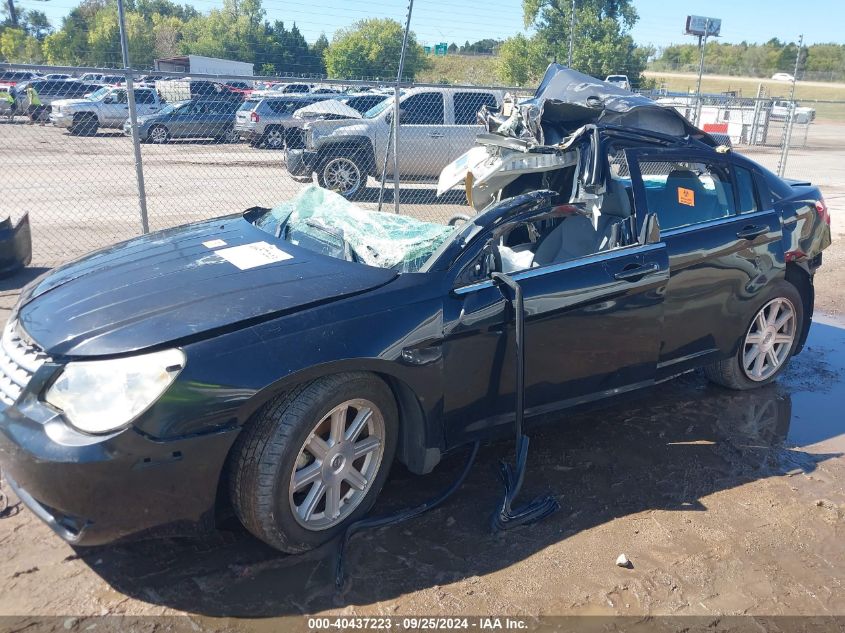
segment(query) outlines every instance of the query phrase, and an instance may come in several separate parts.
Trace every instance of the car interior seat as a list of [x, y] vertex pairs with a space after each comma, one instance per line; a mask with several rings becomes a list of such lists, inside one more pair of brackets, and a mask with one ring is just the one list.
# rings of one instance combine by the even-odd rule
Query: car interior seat
[[[689, 169], [676, 169], [669, 173], [664, 190], [659, 200], [659, 206], [657, 210], [661, 226], [667, 229], [688, 225], [694, 221], [704, 221], [720, 217], [718, 201], [716, 194], [706, 190], [699, 177]], [[679, 189], [686, 189], [692, 191], [692, 204], [685, 204], [680, 201]]]
[[532, 266], [541, 266], [573, 260], [596, 252], [597, 233], [591, 220], [583, 215], [575, 214], [567, 216], [550, 232], [539, 243], [535, 251]]
[[596, 251], [612, 249], [621, 244], [627, 244], [631, 238], [630, 231], [627, 221], [632, 216], [632, 205], [629, 191], [624, 182], [620, 180], [612, 178], [608, 180], [605, 194], [603, 196], [596, 228], [597, 238]]

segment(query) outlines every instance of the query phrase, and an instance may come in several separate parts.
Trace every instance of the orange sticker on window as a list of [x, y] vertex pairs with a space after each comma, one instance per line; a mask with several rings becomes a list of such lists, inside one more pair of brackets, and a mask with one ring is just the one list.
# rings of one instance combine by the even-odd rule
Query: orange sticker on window
[[681, 187], [678, 187], [678, 203], [689, 206], [695, 206], [694, 190]]

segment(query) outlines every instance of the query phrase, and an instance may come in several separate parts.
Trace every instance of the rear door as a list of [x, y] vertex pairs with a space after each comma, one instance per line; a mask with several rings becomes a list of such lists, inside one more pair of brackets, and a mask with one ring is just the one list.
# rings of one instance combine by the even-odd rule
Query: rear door
[[499, 105], [494, 93], [479, 91], [458, 91], [453, 94], [454, 125], [450, 126], [448, 134], [450, 141], [450, 153], [449, 160], [441, 166], [441, 169], [474, 146], [477, 134], [483, 131], [483, 127], [477, 121], [477, 116], [482, 107], [495, 108]]
[[416, 176], [431, 177], [439, 175], [441, 169], [450, 162], [447, 158], [450, 154], [450, 142], [445, 117], [445, 101], [443, 92], [424, 92], [411, 95], [400, 103], [401, 119], [398, 145], [402, 148], [399, 157], [400, 173], [405, 176]]
[[665, 242], [669, 258], [670, 274], [665, 296], [663, 338], [658, 366], [658, 379], [734, 354], [738, 340], [745, 332], [770, 281], [785, 274], [780, 219], [774, 209], [762, 209], [752, 188], [749, 196], [747, 179], [739, 179], [743, 191], [738, 190], [735, 166], [730, 157], [703, 150], [644, 150], [625, 150], [631, 176], [638, 223], [648, 213], [655, 213], [659, 219], [661, 240]]

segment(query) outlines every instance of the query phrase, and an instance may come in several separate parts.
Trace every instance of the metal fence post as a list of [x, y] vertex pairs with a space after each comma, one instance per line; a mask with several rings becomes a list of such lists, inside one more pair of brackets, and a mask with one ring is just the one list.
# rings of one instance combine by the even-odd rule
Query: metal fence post
[[141, 229], [143, 234], [149, 233], [149, 226], [143, 166], [137, 123], [137, 114], [134, 91], [133, 76], [129, 57], [127, 32], [126, 34], [123, 0], [117, 0], [121, 46], [123, 62], [126, 73], [126, 85], [130, 124], [133, 146], [136, 175], [138, 188]]
[[803, 34], [800, 34], [798, 44], [798, 51], [796, 55], [795, 66], [792, 81], [788, 117], [784, 134], [782, 147], [777, 172], [778, 176], [783, 177], [785, 172], [792, 132], [796, 109], [795, 90], [803, 41]]

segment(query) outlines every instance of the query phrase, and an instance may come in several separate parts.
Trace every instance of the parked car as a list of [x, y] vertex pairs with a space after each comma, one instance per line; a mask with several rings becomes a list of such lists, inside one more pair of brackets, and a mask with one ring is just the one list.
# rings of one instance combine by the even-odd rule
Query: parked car
[[155, 85], [162, 99], [170, 103], [174, 103], [196, 99], [213, 99], [217, 100], [228, 99], [242, 101], [245, 96], [243, 91], [237, 91], [223, 83], [206, 80], [200, 80], [186, 77], [181, 79], [156, 80]]
[[[525, 412], [532, 416], [598, 404], [700, 367], [718, 384], [744, 390], [772, 383], [804, 345], [813, 313], [813, 276], [830, 241], [829, 216], [818, 187], [784, 180], [739, 154], [717, 152], [713, 140], [674, 112], [637, 95], [615, 95], [600, 81], [553, 64], [532, 101], [518, 105], [512, 128], [502, 128], [497, 114], [486, 119], [490, 131], [464, 162], [443, 172], [447, 181], [467, 168], [489, 176], [472, 190], [497, 189], [494, 203], [456, 227], [361, 208], [313, 185], [292, 201], [139, 237], [50, 271], [23, 289], [1, 339], [5, 361], [0, 364], [0, 460], [5, 478], [22, 502], [64, 539], [76, 545], [95, 545], [140, 535], [191, 533], [211, 527], [219, 505], [231, 506], [250, 532], [281, 551], [303, 552], [336, 537], [370, 510], [396, 458], [415, 474], [429, 473], [447, 454], [475, 441], [513, 432], [516, 393], [515, 322], [523, 332]], [[526, 308], [520, 313], [510, 283], [519, 288]]]
[[104, 77], [103, 73], [90, 72], [88, 73], [83, 73], [80, 77], [80, 81], [95, 82], [102, 82], [103, 77]]
[[285, 122], [290, 119], [296, 110], [323, 100], [331, 98], [331, 95], [322, 95], [298, 94], [294, 93], [286, 96], [253, 96], [244, 101], [240, 106], [236, 114], [234, 128], [239, 137], [254, 146], [265, 146], [271, 149], [282, 149], [285, 144]]
[[[789, 101], [784, 99], [779, 99], [772, 102], [770, 113], [771, 119], [787, 119], [791, 109], [791, 105]], [[815, 119], [816, 112], [814, 108], [798, 105], [797, 102], [793, 113], [794, 121], [798, 123], [808, 123]]]
[[51, 80], [66, 80], [73, 79], [72, 75], [64, 73], [52, 73], [44, 75], [44, 79]]
[[[128, 94], [126, 88], [102, 87], [83, 99], [58, 100], [53, 102], [50, 118], [54, 125], [68, 129], [71, 134], [83, 136], [94, 136], [100, 127], [121, 129], [129, 116], [128, 103]], [[156, 90], [148, 88], [134, 88], [134, 94], [138, 118], [154, 113], [161, 109], [162, 103]]]
[[304, 127], [313, 121], [361, 119], [367, 111], [389, 98], [389, 94], [373, 93], [366, 93], [343, 98], [323, 100], [296, 110], [291, 118], [285, 121], [284, 125], [285, 137], [285, 149], [304, 149]]
[[41, 78], [40, 74], [28, 71], [5, 71], [0, 74], [0, 84], [10, 85], [13, 86], [20, 82], [37, 80]]
[[[231, 99], [219, 100], [196, 99], [189, 101], [167, 105], [156, 113], [138, 118], [138, 133], [141, 141], [162, 144], [174, 138], [212, 138], [222, 142], [233, 142], [237, 137], [234, 129], [235, 115], [240, 103]], [[127, 119], [123, 127], [124, 134], [131, 137], [131, 128]]]
[[779, 72], [772, 75], [771, 79], [778, 81], [793, 82], [794, 80], [794, 76], [788, 73], [783, 72]]
[[621, 74], [614, 75], [608, 75], [605, 80], [605, 82], [610, 83], [625, 90], [631, 91], [631, 84], [627, 75]]
[[[435, 179], [449, 162], [472, 146], [480, 128], [475, 118], [482, 107], [500, 107], [504, 96], [503, 92], [477, 89], [428, 88], [412, 88], [400, 96], [401, 120], [401, 135], [400, 172], [405, 179]], [[287, 152], [286, 163], [289, 173], [296, 177], [308, 179], [316, 172], [320, 185], [352, 199], [362, 191], [369, 175], [375, 176], [381, 173], [391, 129], [394, 99], [390, 97], [367, 111], [360, 120], [321, 120], [308, 123], [304, 128], [304, 149], [292, 149]]]
[[[54, 103], [61, 100], [81, 98], [101, 88], [100, 84], [71, 80], [54, 80], [41, 79], [22, 83], [16, 86], [17, 109], [20, 114], [26, 114], [34, 120], [48, 120]], [[32, 86], [37, 92], [41, 105], [33, 106], [30, 102], [27, 89]]]
[[302, 94], [311, 92], [312, 88], [310, 84], [302, 83], [277, 83], [272, 86], [272, 91], [284, 94], [289, 94], [298, 93]]

